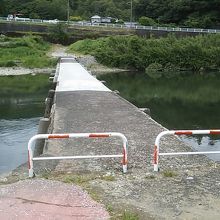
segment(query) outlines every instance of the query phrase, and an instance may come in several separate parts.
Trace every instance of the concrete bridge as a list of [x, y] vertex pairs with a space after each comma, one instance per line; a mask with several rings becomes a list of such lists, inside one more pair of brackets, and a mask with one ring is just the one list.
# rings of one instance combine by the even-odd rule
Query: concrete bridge
[[[39, 158], [64, 156], [121, 154], [122, 148], [121, 142], [115, 137], [107, 138], [104, 134], [99, 138], [95, 135], [91, 135], [90, 138], [67, 138], [67, 133], [86, 133], [119, 132], [124, 134], [128, 140], [128, 170], [127, 174], [122, 174], [121, 158], [105, 158], [33, 161], [34, 165], [35, 178], [28, 180], [28, 173], [27, 164], [18, 168], [8, 178], [9, 182], [18, 176], [18, 180], [25, 179], [14, 184], [0, 183], [4, 184], [0, 188], [0, 218], [7, 219], [15, 218], [20, 219], [40, 218], [55, 219], [109, 219], [109, 215], [104, 208], [95, 202], [91, 202], [86, 193], [81, 191], [76, 185], [80, 185], [110, 210], [121, 215], [116, 214], [115, 219], [120, 219], [125, 210], [138, 214], [139, 218], [144, 220], [179, 219], [204, 219], [218, 220], [220, 216], [220, 164], [212, 161], [204, 156], [198, 156], [164, 157], [160, 158], [160, 172], [153, 172], [152, 157], [155, 139], [158, 134], [166, 129], [156, 122], [152, 118], [108, 88], [99, 81], [72, 57], [64, 57], [59, 60], [53, 79], [53, 88], [55, 92], [50, 91], [47, 101], [47, 107], [44, 120], [50, 123], [47, 131], [50, 137], [44, 145], [43, 153]], [[185, 145], [175, 137], [164, 137], [161, 141], [160, 152], [173, 152], [192, 151], [190, 147]], [[66, 185], [60, 181], [76, 184], [75, 185]], [[64, 134], [55, 136], [55, 133]]]
[[[54, 80], [56, 87], [53, 106], [50, 113], [51, 123], [48, 132], [55, 133], [66, 133], [121, 132], [128, 138], [128, 173], [123, 175], [119, 158], [86, 159], [34, 162], [35, 172], [38, 177], [49, 170], [51, 178], [64, 175], [85, 180], [87, 188], [96, 193], [101, 201], [115, 210], [127, 209], [139, 214], [140, 219], [219, 219], [220, 215], [219, 207], [220, 203], [220, 182], [219, 178], [220, 170], [219, 164], [211, 161], [204, 156], [168, 157], [161, 158], [161, 169], [159, 173], [153, 172], [152, 159], [155, 138], [164, 128], [156, 122], [148, 115], [109, 89], [96, 79], [82, 66], [73, 58], [61, 58], [57, 66]], [[102, 139], [60, 139], [47, 141], [44, 150], [43, 156], [74, 155], [90, 155], [120, 153], [122, 148], [120, 142], [116, 139], [100, 138]], [[175, 137], [167, 137], [162, 140], [161, 152], [191, 151], [190, 147], [185, 145]]]

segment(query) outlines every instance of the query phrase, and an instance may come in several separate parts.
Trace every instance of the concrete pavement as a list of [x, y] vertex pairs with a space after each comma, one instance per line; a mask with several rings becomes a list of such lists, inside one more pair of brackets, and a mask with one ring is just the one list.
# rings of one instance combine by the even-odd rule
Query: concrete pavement
[[31, 219], [48, 220], [102, 220], [109, 219], [109, 215], [104, 206], [98, 203], [91, 199], [89, 195], [79, 187], [74, 185], [66, 184], [61, 182], [49, 180], [41, 179], [33, 179], [29, 180], [20, 181], [14, 184], [6, 185], [0, 187], [0, 220], [29, 220]]

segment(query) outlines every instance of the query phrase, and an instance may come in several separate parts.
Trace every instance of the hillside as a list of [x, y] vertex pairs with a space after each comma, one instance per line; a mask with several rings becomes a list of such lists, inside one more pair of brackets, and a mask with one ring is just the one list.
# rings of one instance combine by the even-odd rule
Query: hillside
[[[133, 20], [138, 21], [141, 16], [152, 18], [155, 24], [165, 25], [164, 24], [193, 27], [210, 28], [220, 28], [220, 0], [143, 0], [132, 0], [133, 10]], [[6, 16], [9, 14], [22, 13], [24, 18], [25, 17], [47, 19], [55, 19], [66, 20], [67, 16], [67, 4], [68, 0], [1, 0], [0, 9], [0, 16]], [[69, 0], [70, 4], [70, 16], [79, 16], [83, 19], [88, 20], [92, 15], [97, 14], [101, 16], [107, 16], [116, 17], [125, 21], [130, 21], [131, 5], [130, 6], [131, 0], [123, 1], [125, 0]]]

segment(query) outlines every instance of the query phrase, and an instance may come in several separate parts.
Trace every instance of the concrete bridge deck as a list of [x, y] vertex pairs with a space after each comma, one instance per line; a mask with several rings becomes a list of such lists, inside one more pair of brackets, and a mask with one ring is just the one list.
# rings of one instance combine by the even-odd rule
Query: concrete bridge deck
[[[64, 66], [68, 67], [67, 81], [59, 82], [64, 77], [59, 74], [53, 114], [52, 132], [56, 133], [107, 132], [111, 131], [123, 133], [128, 139], [128, 173], [123, 175], [121, 171], [120, 159], [109, 159], [69, 160], [52, 163], [55, 167], [52, 173], [55, 176], [61, 173], [66, 173], [79, 178], [86, 177], [86, 186], [96, 193], [102, 202], [116, 209], [129, 209], [139, 214], [142, 219], [220, 219], [220, 214], [219, 206], [220, 204], [220, 180], [219, 176], [220, 172], [220, 166], [203, 156], [171, 157], [161, 157], [161, 172], [157, 173], [153, 173], [153, 168], [151, 163], [154, 143], [156, 137], [164, 128], [136, 107], [102, 85], [95, 79], [91, 79], [87, 72], [79, 67], [77, 71], [82, 72], [85, 78], [85, 85], [79, 77], [76, 83], [68, 78], [74, 76], [74, 70], [70, 65], [77, 65], [68, 61], [66, 63], [61, 61], [59, 68], [61, 73], [65, 72]], [[69, 139], [65, 140], [52, 140], [48, 141], [45, 154], [57, 156], [58, 155], [87, 155], [120, 153], [122, 149], [117, 139]], [[162, 140], [161, 151], [180, 151], [189, 150], [189, 147], [180, 142], [176, 137], [167, 137]], [[45, 163], [35, 162], [38, 167], [38, 176], [50, 163]], [[171, 173], [169, 178], [165, 176], [168, 171]], [[89, 78], [94, 83], [88, 83]]]

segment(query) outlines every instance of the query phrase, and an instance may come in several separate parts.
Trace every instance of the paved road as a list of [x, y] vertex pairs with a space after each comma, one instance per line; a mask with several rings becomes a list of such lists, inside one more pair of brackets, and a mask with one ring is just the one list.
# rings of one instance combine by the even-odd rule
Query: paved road
[[5, 220], [28, 220], [32, 219], [47, 220], [94, 220], [100, 220], [109, 219], [109, 215], [107, 211], [105, 211], [104, 207], [93, 200], [89, 197], [87, 193], [80, 188], [76, 186], [63, 183], [56, 181], [50, 181], [43, 179], [34, 179], [32, 180], [28, 180], [22, 181], [9, 185], [1, 186], [0, 191], [0, 219]]

